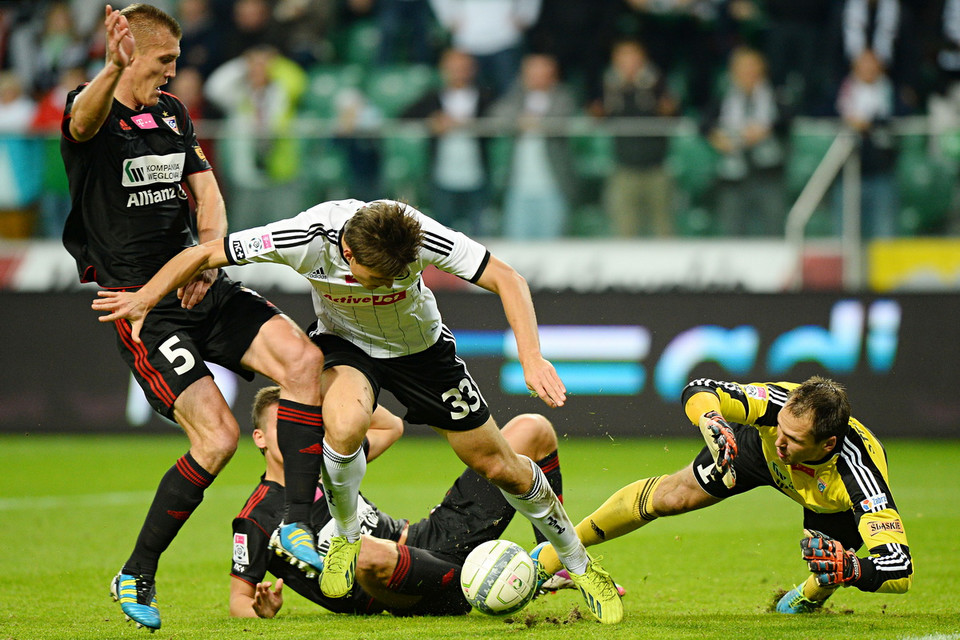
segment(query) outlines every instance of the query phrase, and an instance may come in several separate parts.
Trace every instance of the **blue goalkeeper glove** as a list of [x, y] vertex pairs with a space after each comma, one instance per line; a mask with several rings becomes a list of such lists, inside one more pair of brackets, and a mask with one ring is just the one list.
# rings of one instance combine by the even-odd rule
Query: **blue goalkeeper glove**
[[816, 580], [820, 586], [847, 585], [856, 582], [861, 576], [860, 561], [853, 550], [845, 550], [840, 542], [831, 538], [820, 532], [812, 530], [805, 530], [805, 536], [800, 542], [803, 557], [812, 573], [816, 574]]
[[711, 479], [722, 479], [727, 488], [731, 488], [735, 485], [736, 479], [733, 464], [738, 452], [736, 440], [732, 429], [720, 413], [716, 411], [710, 411], [703, 414], [699, 420], [699, 427], [709, 450], [715, 462], [715, 468], [711, 475]]

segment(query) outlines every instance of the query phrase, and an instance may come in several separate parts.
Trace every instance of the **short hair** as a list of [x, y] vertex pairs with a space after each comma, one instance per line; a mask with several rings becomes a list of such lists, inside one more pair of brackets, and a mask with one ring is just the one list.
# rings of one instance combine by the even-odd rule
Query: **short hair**
[[423, 242], [423, 233], [419, 220], [408, 211], [408, 205], [394, 201], [381, 200], [369, 204], [357, 211], [347, 224], [343, 236], [357, 263], [385, 277], [399, 278], [406, 274], [410, 264], [416, 261]]
[[819, 376], [813, 376], [792, 390], [788, 395], [787, 404], [793, 416], [800, 417], [810, 413], [813, 420], [813, 434], [816, 442], [821, 442], [833, 436], [842, 437], [849, 432], [850, 406], [845, 388], [838, 382]]
[[253, 429], [259, 429], [264, 430], [263, 421], [263, 415], [267, 408], [275, 404], [278, 404], [280, 399], [280, 386], [268, 386], [259, 389], [254, 398], [251, 414], [251, 421], [253, 425]]
[[182, 30], [177, 20], [162, 10], [149, 4], [136, 3], [128, 6], [120, 12], [122, 16], [126, 17], [130, 25], [131, 32], [140, 49], [140, 43], [151, 40], [155, 34], [158, 27], [165, 27], [178, 40], [182, 38]]

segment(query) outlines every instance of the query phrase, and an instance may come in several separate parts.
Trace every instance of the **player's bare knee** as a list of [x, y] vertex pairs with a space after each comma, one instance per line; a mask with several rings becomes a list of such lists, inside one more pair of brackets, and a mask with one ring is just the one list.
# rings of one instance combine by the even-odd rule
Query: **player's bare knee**
[[389, 582], [396, 568], [398, 555], [395, 543], [364, 536], [357, 562], [357, 581], [385, 584]]
[[534, 413], [520, 414], [508, 422], [502, 432], [505, 438], [516, 452], [527, 456], [534, 460], [540, 460], [558, 449], [558, 445], [556, 433], [550, 421], [543, 415]]
[[238, 447], [239, 435], [238, 429], [227, 425], [221, 428], [208, 430], [191, 442], [191, 450], [196, 461], [206, 470], [212, 473], [218, 473], [232, 458]]
[[688, 471], [686, 469], [677, 473], [667, 476], [656, 489], [653, 498], [653, 506], [657, 514], [664, 516], [678, 515], [705, 506], [704, 499], [710, 497], [698, 487], [693, 488], [684, 479], [683, 474]]
[[504, 482], [509, 482], [511, 478], [511, 466], [507, 460], [502, 456], [492, 455], [485, 455], [474, 458], [471, 462], [471, 467], [481, 476], [499, 486]]
[[308, 348], [299, 348], [285, 360], [285, 369], [283, 379], [279, 381], [281, 386], [301, 398], [314, 398], [319, 399], [320, 377], [323, 365], [323, 353], [311, 343]]

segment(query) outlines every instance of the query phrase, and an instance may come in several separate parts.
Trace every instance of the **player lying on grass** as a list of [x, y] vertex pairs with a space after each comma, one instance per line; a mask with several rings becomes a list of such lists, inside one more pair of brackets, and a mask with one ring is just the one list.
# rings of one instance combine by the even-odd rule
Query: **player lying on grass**
[[[700, 427], [708, 444], [689, 466], [671, 475], [646, 478], [624, 487], [575, 527], [586, 547], [627, 534], [661, 516], [677, 515], [708, 506], [760, 486], [772, 486], [804, 507], [802, 555], [813, 575], [781, 597], [775, 609], [781, 613], [804, 613], [816, 610], [841, 586], [852, 586], [867, 592], [904, 593], [911, 587], [913, 568], [906, 535], [889, 487], [886, 454], [878, 439], [850, 414], [850, 406], [843, 386], [819, 376], [800, 384], [788, 382], [743, 384], [702, 379], [689, 382], [682, 395], [686, 416]], [[540, 544], [534, 551], [541, 570], [549, 575], [561, 568], [551, 547]], [[859, 558], [855, 552], [865, 545], [870, 555]]]
[[[471, 609], [461, 593], [459, 575], [465, 556], [479, 543], [500, 537], [515, 513], [498, 489], [467, 468], [426, 519], [413, 523], [387, 515], [361, 496], [357, 511], [363, 530], [354, 586], [346, 598], [329, 598], [320, 591], [318, 580], [273, 553], [269, 546], [270, 536], [280, 522], [284, 500], [283, 461], [276, 443], [276, 418], [280, 388], [267, 386], [258, 393], [253, 407], [254, 441], [265, 456], [266, 470], [260, 482], [233, 523], [233, 556], [230, 597], [230, 615], [241, 617], [274, 617], [282, 606], [284, 585], [331, 611], [343, 613], [372, 614], [386, 610], [398, 615], [460, 615]], [[562, 495], [562, 479], [558, 456], [556, 435], [549, 421], [539, 414], [524, 414], [509, 421], [502, 432], [512, 449], [535, 460], [558, 495]], [[373, 414], [366, 447], [368, 460], [378, 456], [402, 434], [402, 420], [380, 406]], [[321, 498], [323, 487], [319, 484], [310, 522], [318, 537], [318, 551], [325, 553], [334, 529], [326, 501]], [[275, 583], [263, 581], [268, 571], [278, 578]]]

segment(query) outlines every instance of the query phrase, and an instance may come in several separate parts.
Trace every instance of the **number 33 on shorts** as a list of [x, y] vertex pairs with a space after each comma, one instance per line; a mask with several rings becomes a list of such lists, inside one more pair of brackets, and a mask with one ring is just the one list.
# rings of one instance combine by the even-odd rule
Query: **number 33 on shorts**
[[465, 377], [459, 382], [458, 387], [446, 391], [441, 397], [443, 403], [451, 408], [450, 415], [453, 420], [457, 420], [465, 418], [472, 412], [478, 410], [481, 406], [481, 400], [479, 391], [475, 387], [471, 379]]

